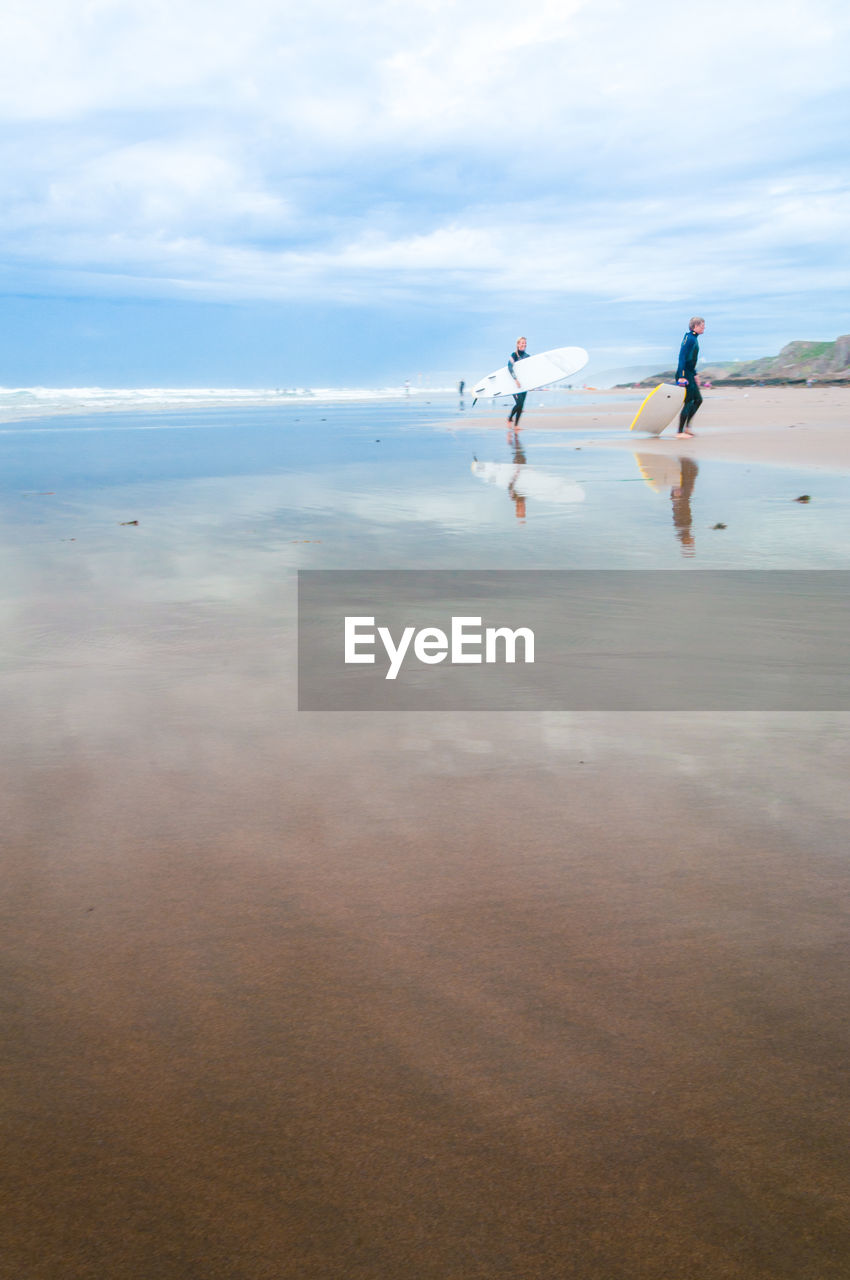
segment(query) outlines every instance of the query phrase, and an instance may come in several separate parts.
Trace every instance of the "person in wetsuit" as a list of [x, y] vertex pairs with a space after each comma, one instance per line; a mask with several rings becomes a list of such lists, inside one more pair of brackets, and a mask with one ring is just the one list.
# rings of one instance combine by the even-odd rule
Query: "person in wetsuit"
[[701, 317], [694, 317], [690, 320], [688, 332], [684, 335], [679, 354], [676, 375], [676, 383], [680, 385], [685, 381], [687, 388], [684, 402], [680, 415], [678, 433], [691, 438], [694, 434], [687, 428], [702, 403], [702, 397], [697, 380], [696, 369], [699, 352], [698, 338], [705, 331], [705, 320]]
[[[525, 337], [518, 337], [516, 344], [516, 349], [508, 360], [507, 368], [516, 383], [517, 387], [521, 387], [515, 372], [515, 364], [519, 361], [528, 357], [527, 346], [527, 341]], [[507, 420], [508, 424], [514, 423], [518, 424], [523, 411], [527, 392], [520, 391], [513, 396], [514, 405]]]

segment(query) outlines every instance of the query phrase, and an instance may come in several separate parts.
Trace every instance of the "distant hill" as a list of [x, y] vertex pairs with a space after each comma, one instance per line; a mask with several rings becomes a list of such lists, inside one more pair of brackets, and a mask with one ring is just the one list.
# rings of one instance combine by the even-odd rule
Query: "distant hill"
[[[811, 381], [823, 385], [850, 385], [850, 335], [843, 335], [832, 341], [816, 342], [797, 340], [784, 346], [778, 355], [745, 362], [722, 362], [699, 367], [699, 378], [720, 386], [783, 385], [801, 385]], [[675, 379], [675, 369], [669, 369], [642, 379], [637, 385], [645, 388]]]

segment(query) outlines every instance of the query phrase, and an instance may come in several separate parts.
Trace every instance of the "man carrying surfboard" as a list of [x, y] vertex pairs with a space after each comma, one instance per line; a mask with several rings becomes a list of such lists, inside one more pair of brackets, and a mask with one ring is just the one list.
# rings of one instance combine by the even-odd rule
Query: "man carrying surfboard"
[[[516, 344], [516, 349], [511, 355], [507, 364], [508, 371], [519, 389], [521, 385], [515, 373], [515, 363], [528, 357], [526, 337], [518, 337]], [[507, 420], [509, 426], [513, 421], [518, 425], [520, 418], [522, 414], [527, 393], [520, 390], [517, 394], [513, 395], [514, 405]]]
[[689, 328], [682, 341], [677, 366], [676, 381], [679, 386], [685, 381], [687, 388], [685, 398], [680, 415], [678, 433], [692, 438], [694, 433], [687, 428], [702, 403], [702, 398], [697, 379], [696, 368], [699, 352], [698, 337], [705, 331], [705, 320], [701, 317], [691, 317]]

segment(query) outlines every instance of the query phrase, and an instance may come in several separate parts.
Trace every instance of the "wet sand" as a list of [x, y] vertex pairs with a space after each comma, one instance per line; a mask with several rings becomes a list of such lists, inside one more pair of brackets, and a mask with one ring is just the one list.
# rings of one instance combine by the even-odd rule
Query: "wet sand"
[[[544, 404], [523, 415], [523, 427], [542, 431], [585, 430], [594, 446], [638, 449], [642, 452], [681, 450], [696, 458], [751, 462], [850, 472], [850, 388], [752, 388], [743, 389], [733, 388], [703, 389], [704, 402], [693, 422], [695, 438], [677, 438], [677, 422], [666, 428], [658, 438], [634, 431], [625, 439], [605, 440], [605, 433], [627, 431], [644, 393], [634, 392], [628, 403], [622, 403], [623, 392], [594, 393], [601, 403], [584, 408], [578, 395], [568, 414], [561, 408]], [[503, 426], [501, 416], [493, 424]], [[566, 447], [575, 448], [572, 439]]]
[[4, 1248], [0, 1274], [10, 1280], [448, 1280], [636, 1280], [837, 1280], [850, 1270], [850, 1138], [848, 1134], [849, 866], [846, 849], [850, 716], [816, 715], [295, 714], [287, 612], [270, 592], [254, 602], [266, 620], [262, 647], [240, 612], [210, 609], [210, 626], [192, 629], [175, 584], [163, 578], [155, 614], [127, 610], [117, 587], [132, 562], [91, 552], [75, 606], [35, 576], [5, 595], [32, 624], [28, 643], [0, 669], [4, 948], [2, 1070]]
[[704, 391], [704, 403], [694, 421], [694, 439], [676, 440], [676, 423], [648, 445], [652, 449], [685, 448], [695, 458], [749, 461], [814, 469], [824, 468], [844, 472], [850, 471], [850, 388], [749, 388], [745, 390], [723, 388]]
[[308, 717], [300, 731], [256, 741], [257, 721], [230, 705], [227, 725], [198, 713], [178, 716], [160, 698], [111, 698], [76, 761], [58, 752], [43, 770], [7, 769], [4, 938], [15, 967], [5, 986], [6, 1270], [9, 1277], [323, 1277], [328, 1276], [839, 1277], [850, 1259], [847, 1117], [848, 889], [845, 782], [850, 756], [846, 720], [795, 716], [720, 718], [534, 717], [527, 726], [492, 717], [415, 717], [389, 724]]

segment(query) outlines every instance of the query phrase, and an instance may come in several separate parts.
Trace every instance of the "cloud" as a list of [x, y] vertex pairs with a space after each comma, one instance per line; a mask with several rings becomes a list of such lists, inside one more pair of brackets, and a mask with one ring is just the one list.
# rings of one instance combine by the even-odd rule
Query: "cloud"
[[454, 298], [461, 306], [485, 306], [494, 295], [584, 294], [610, 299], [677, 298], [846, 288], [848, 188], [840, 168], [849, 15], [830, 0], [764, 6], [720, 0], [708, 10], [658, 1], [636, 9], [616, 0], [544, 0], [525, 12], [501, 0], [378, 0], [358, 8], [332, 0], [297, 6], [277, 0], [185, 0], [179, 7], [161, 0], [10, 0], [3, 17], [7, 46], [16, 49], [0, 84], [1, 152], [9, 197], [2, 223], [9, 251], [11, 287], [212, 298]]
[[74, 164], [56, 164], [53, 170], [43, 168], [19, 199], [10, 201], [1, 221], [7, 234], [24, 234], [37, 228], [52, 228], [64, 237], [79, 231], [100, 234], [160, 231], [169, 234], [180, 228], [214, 231], [226, 228], [241, 235], [282, 231], [289, 223], [288, 203], [266, 189], [261, 179], [247, 171], [225, 145], [202, 138], [136, 142], [76, 158]]
[[[430, 294], [434, 301], [484, 305], [495, 297], [595, 296], [618, 301], [678, 300], [792, 293], [804, 271], [807, 287], [834, 293], [850, 286], [850, 258], [844, 233], [850, 214], [850, 190], [828, 179], [819, 186], [787, 184], [780, 190], [762, 182], [673, 204], [657, 200], [576, 202], [566, 220], [555, 203], [468, 209], [423, 232], [391, 234], [362, 219], [318, 244], [247, 244], [220, 237], [224, 218], [281, 229], [290, 217], [284, 208], [242, 191], [226, 191], [211, 234], [203, 210], [193, 213], [194, 233], [183, 235], [160, 226], [176, 205], [183, 211], [218, 191], [228, 171], [200, 161], [182, 171], [183, 181], [156, 185], [156, 202], [147, 207], [143, 193], [122, 224], [110, 222], [111, 201], [103, 196], [103, 216], [94, 230], [86, 225], [80, 191], [66, 192], [60, 224], [43, 226], [36, 245], [37, 259], [48, 259], [65, 281], [81, 285], [88, 270], [90, 289], [134, 294], [166, 293], [185, 297], [279, 299], [305, 297], [354, 301], [368, 293], [374, 303]], [[18, 266], [25, 267], [29, 250], [19, 246]], [[121, 186], [112, 199], [126, 202], [129, 189]]]

